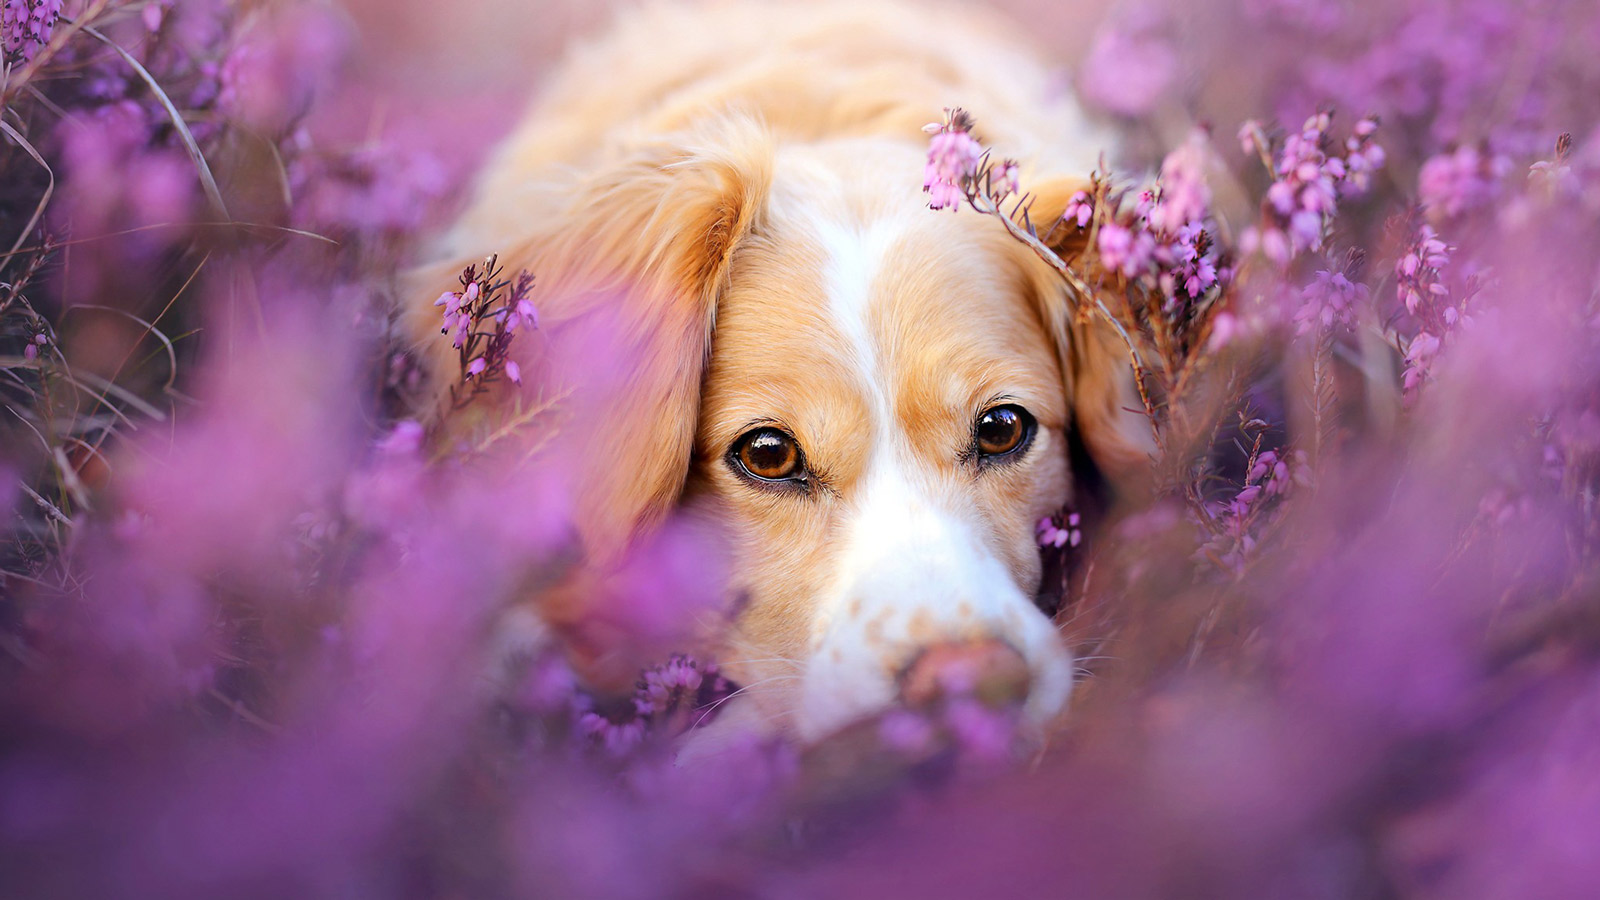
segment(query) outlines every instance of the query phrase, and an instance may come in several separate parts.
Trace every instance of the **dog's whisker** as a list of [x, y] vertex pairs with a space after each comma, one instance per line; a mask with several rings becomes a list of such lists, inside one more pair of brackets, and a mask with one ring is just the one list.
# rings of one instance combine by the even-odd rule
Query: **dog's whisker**
[[750, 690], [755, 687], [777, 681], [793, 681], [801, 679], [799, 675], [776, 675], [741, 686], [729, 694], [704, 708], [692, 727], [698, 727], [714, 712], [722, 705], [735, 697]]

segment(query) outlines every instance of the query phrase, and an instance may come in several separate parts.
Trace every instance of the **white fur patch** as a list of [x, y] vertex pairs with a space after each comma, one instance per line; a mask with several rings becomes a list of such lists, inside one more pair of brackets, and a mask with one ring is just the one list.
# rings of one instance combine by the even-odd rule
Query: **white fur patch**
[[827, 258], [828, 309], [854, 349], [861, 388], [875, 413], [876, 435], [863, 478], [846, 513], [844, 546], [832, 588], [819, 601], [809, 656], [802, 680], [796, 723], [801, 740], [813, 741], [858, 718], [886, 708], [896, 700], [898, 672], [921, 650], [938, 643], [995, 637], [1020, 651], [1029, 666], [1033, 686], [1023, 712], [1037, 726], [1057, 714], [1071, 688], [1071, 659], [1052, 624], [1013, 581], [1010, 571], [980, 539], [983, 524], [976, 510], [965, 510], [940, 493], [933, 479], [923, 476], [895, 414], [894, 377], [881, 367], [884, 355], [868, 323], [873, 285], [898, 232], [892, 221], [882, 221], [858, 231], [835, 226], [820, 229]]

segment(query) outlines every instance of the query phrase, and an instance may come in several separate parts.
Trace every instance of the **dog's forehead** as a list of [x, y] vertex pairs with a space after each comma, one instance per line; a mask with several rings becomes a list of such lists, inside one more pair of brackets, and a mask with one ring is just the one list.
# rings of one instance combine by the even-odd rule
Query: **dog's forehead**
[[751, 422], [775, 418], [798, 431], [803, 441], [846, 455], [865, 438], [863, 425], [922, 429], [916, 443], [929, 445], [965, 440], [969, 412], [998, 395], [1025, 402], [1046, 427], [1058, 426], [1066, 417], [1058, 364], [1033, 304], [1016, 248], [998, 225], [969, 212], [959, 217], [927, 210], [920, 188], [920, 153], [912, 147], [845, 146], [780, 155], [762, 225], [736, 253], [727, 292], [719, 305], [701, 434], [712, 447], [730, 441]]

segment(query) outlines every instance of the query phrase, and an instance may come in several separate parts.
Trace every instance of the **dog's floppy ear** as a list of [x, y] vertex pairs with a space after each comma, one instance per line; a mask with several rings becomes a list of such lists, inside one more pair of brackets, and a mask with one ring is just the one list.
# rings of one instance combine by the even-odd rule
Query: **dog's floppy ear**
[[[1152, 443], [1151, 433], [1136, 392], [1128, 349], [1110, 326], [1088, 310], [1085, 301], [1075, 297], [1064, 278], [1025, 247], [1030, 282], [1045, 326], [1055, 344], [1072, 410], [1072, 426], [1100, 472], [1122, 491], [1138, 491], [1146, 484]], [[1030, 222], [1053, 251], [1071, 267], [1083, 253], [1088, 237], [1073, 224], [1060, 221], [1073, 195], [1091, 185], [1083, 178], [1050, 178], [1028, 185], [1033, 200], [1027, 211]]]
[[[529, 172], [527, 183], [542, 184], [506, 197], [480, 194], [450, 239], [456, 257], [412, 274], [410, 280], [410, 332], [429, 352], [444, 411], [438, 426], [450, 441], [504, 410], [494, 394], [478, 398], [464, 410], [449, 411], [448, 386], [459, 381], [457, 356], [439, 330], [439, 311], [430, 305], [442, 290], [450, 289], [462, 267], [494, 251], [509, 277], [526, 268], [537, 279], [532, 296], [541, 322], [535, 338], [519, 334], [511, 347], [530, 385], [559, 398], [556, 432], [542, 464], [558, 465], [570, 479], [577, 524], [591, 563], [603, 563], [672, 509], [685, 483], [696, 430], [700, 389], [715, 313], [734, 249], [757, 221], [770, 182], [771, 137], [757, 121], [727, 116], [684, 134], [627, 149], [574, 172]], [[519, 161], [504, 155], [492, 164], [501, 183]]]

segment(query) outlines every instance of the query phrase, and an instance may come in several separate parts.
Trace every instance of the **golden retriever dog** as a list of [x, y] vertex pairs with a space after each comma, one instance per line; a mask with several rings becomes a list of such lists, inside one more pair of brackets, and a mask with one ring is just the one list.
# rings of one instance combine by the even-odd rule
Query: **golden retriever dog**
[[[1014, 704], [1026, 726], [1037, 730], [1066, 708], [1074, 665], [1053, 621], [1034, 603], [1042, 575], [1035, 525], [1070, 500], [1085, 457], [1111, 476], [1136, 469], [1144, 454], [1126, 435], [1127, 358], [1075, 313], [1060, 278], [989, 216], [929, 209], [922, 179], [931, 122], [956, 105], [972, 111], [985, 144], [1018, 161], [1035, 222], [1054, 222], [1108, 145], [1015, 33], [984, 11], [865, 0], [814, 3], [719, 2], [630, 9], [604, 38], [579, 49], [492, 158], [408, 313], [414, 333], [439, 349], [443, 381], [455, 373], [431, 301], [463, 265], [497, 252], [509, 272], [534, 272], [541, 338], [519, 346], [520, 362], [564, 407], [550, 457], [569, 461], [584, 562], [567, 583], [541, 595], [543, 620], [583, 640], [586, 609], [619, 559], [673, 514], [718, 524], [728, 543], [728, 620], [712, 649], [727, 676], [747, 687], [717, 728], [762, 728], [810, 742], [898, 703], [930, 705], [959, 690]], [[505, 384], [455, 418], [490, 414], [531, 389]], [[584, 383], [581, 365], [603, 355], [617, 366], [601, 384]]]

